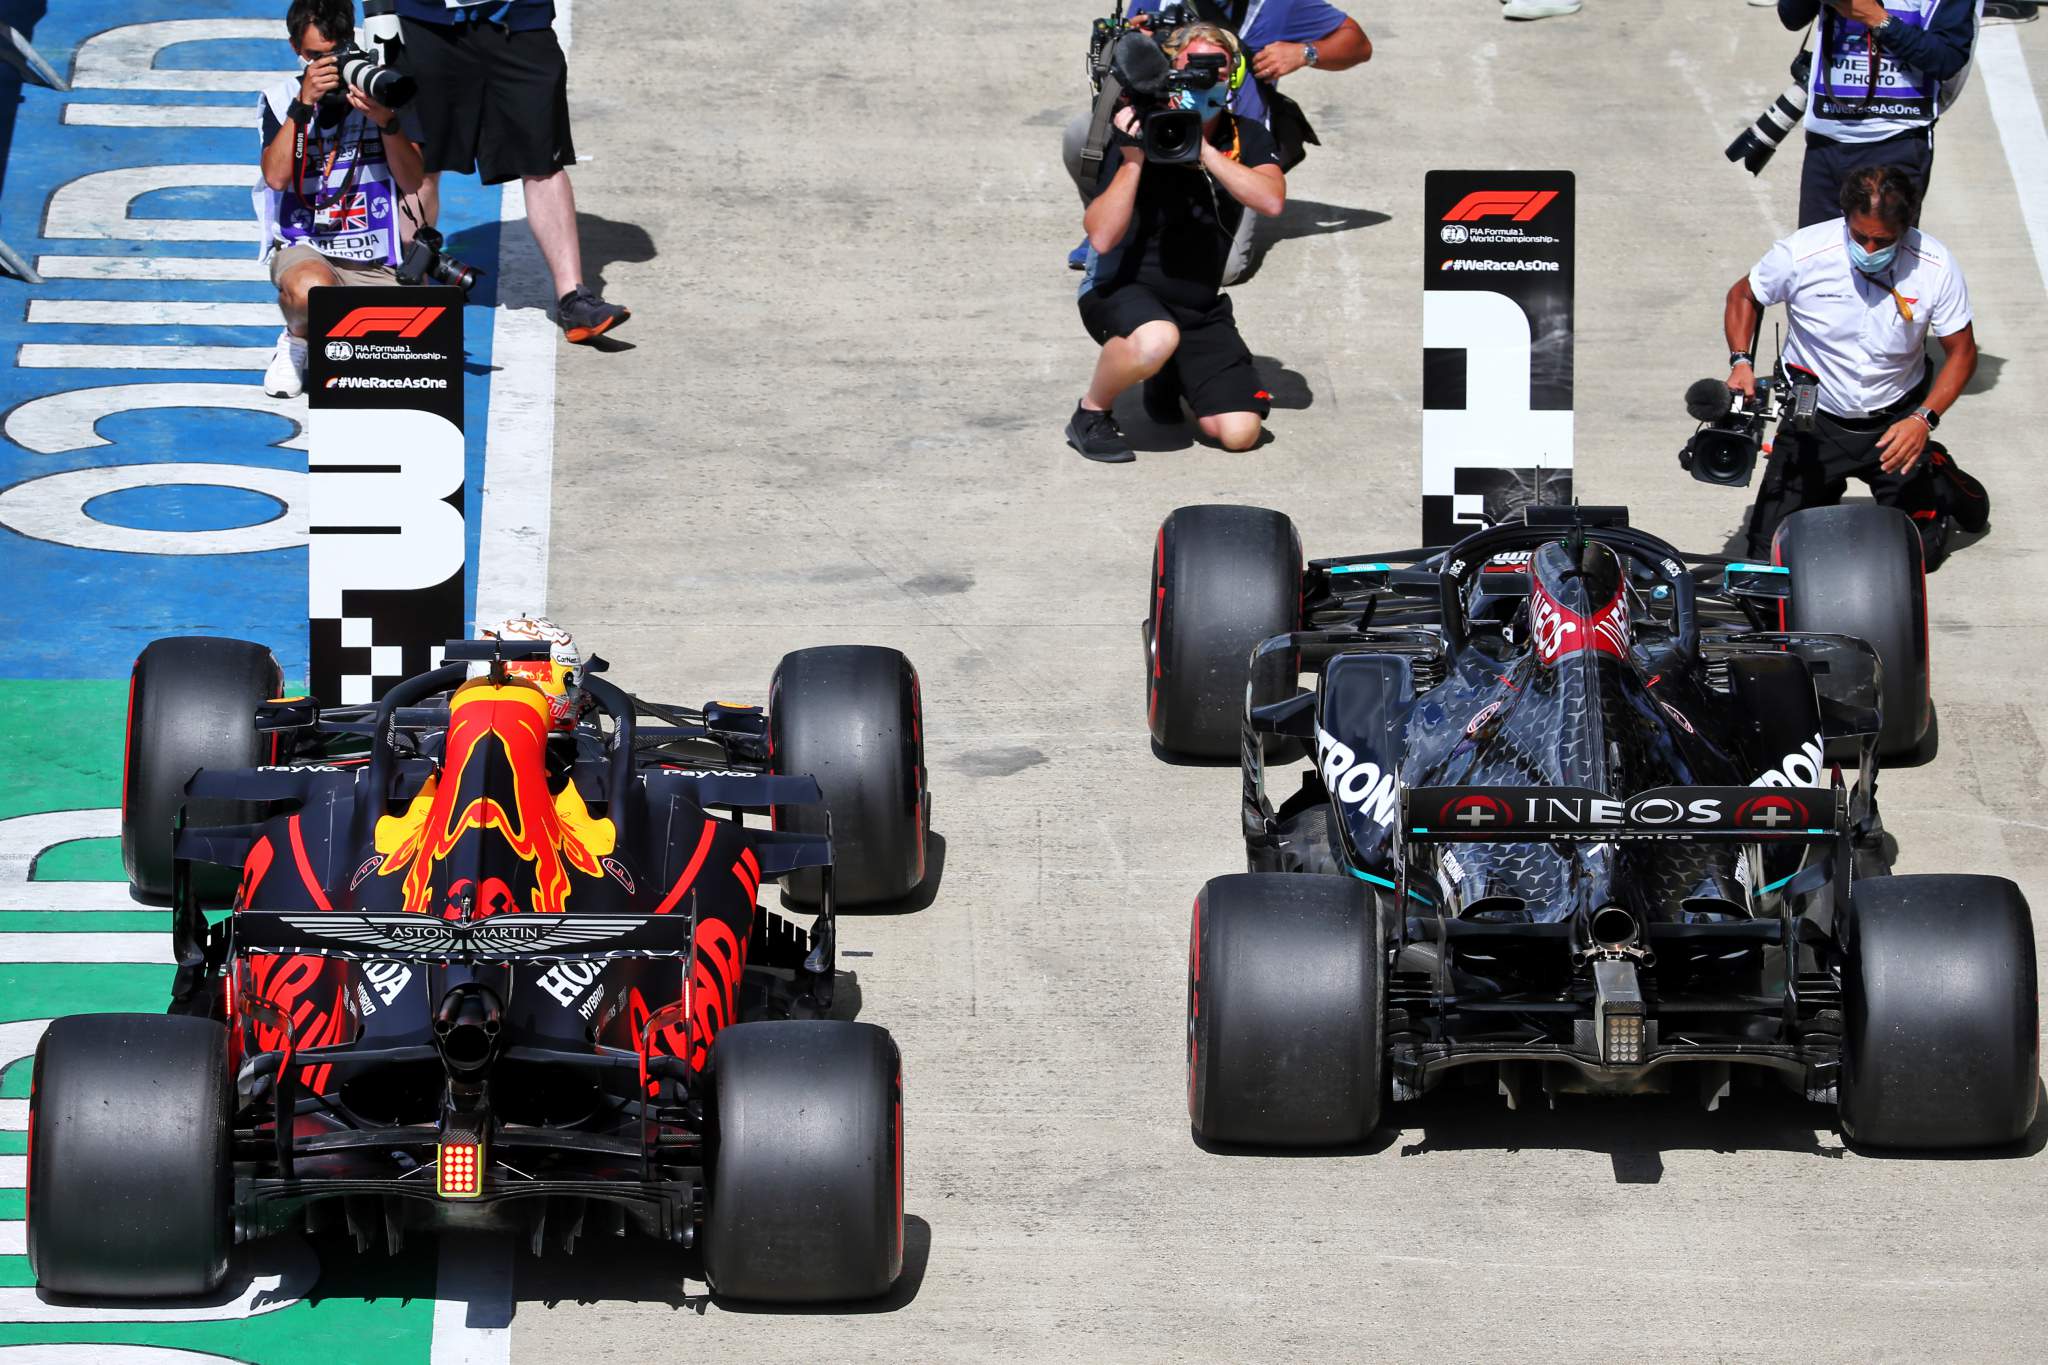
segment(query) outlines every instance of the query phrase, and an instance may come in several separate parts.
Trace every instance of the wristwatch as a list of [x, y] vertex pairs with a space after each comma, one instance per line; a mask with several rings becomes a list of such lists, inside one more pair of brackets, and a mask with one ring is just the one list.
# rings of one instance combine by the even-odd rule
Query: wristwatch
[[1915, 409], [1912, 415], [1920, 418], [1927, 426], [1930, 432], [1938, 427], [1941, 416], [1928, 406], [1923, 405]]
[[1318, 52], [1314, 43], [1303, 43], [1304, 64], [1309, 67], [1315, 67], [1318, 63]]
[[1748, 352], [1738, 351], [1732, 351], [1729, 357], [1729, 365], [1731, 369], [1741, 365], [1749, 365], [1753, 367], [1753, 357]]

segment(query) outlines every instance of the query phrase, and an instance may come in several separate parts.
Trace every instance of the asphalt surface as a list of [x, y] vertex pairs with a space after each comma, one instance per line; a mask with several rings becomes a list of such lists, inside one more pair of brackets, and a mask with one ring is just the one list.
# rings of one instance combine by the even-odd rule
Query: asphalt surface
[[[781, 652], [852, 640], [900, 646], [921, 669], [944, 876], [928, 909], [848, 920], [840, 937], [868, 1019], [891, 1027], [907, 1058], [911, 1267], [879, 1313], [757, 1316], [710, 1304], [676, 1260], [647, 1246], [520, 1264], [516, 1359], [1230, 1359], [2035, 1359], [2048, 1314], [2048, 1174], [2037, 1149], [1980, 1160], [1880, 1159], [1847, 1151], [1824, 1110], [1741, 1093], [1717, 1114], [1670, 1102], [1585, 1103], [1549, 1114], [1454, 1098], [1403, 1108], [1368, 1150], [1312, 1160], [1209, 1155], [1190, 1142], [1183, 1101], [1187, 907], [1205, 877], [1242, 869], [1233, 768], [1168, 767], [1146, 744], [1138, 632], [1154, 528], [1177, 504], [1245, 500], [1291, 512], [1312, 555], [1397, 548], [1417, 538], [1422, 175], [1433, 167], [1566, 168], [1578, 174], [1577, 487], [1687, 548], [1717, 551], [1739, 522], [1744, 496], [1691, 483], [1675, 466], [1686, 383], [1722, 370], [1721, 297], [1794, 219], [1797, 145], [1754, 182], [1720, 150], [1779, 90], [1797, 39], [1736, 0], [1593, 0], [1577, 18], [1507, 25], [1491, 0], [1402, 0], [1360, 14], [1378, 52], [1364, 69], [1288, 80], [1325, 140], [1289, 181], [1290, 205], [1236, 311], [1279, 402], [1269, 445], [1235, 456], [1129, 421], [1145, 452], [1133, 467], [1086, 465], [1059, 437], [1093, 360], [1062, 262], [1080, 215], [1057, 155], [1060, 125], [1080, 103], [1088, 5], [693, 5], [683, 23], [620, 0], [581, 0], [572, 86], [587, 245], [609, 295], [636, 309], [615, 350], [561, 349], [550, 609], [639, 691], [678, 698], [761, 697]], [[1901, 870], [2002, 873], [2046, 905], [2042, 529], [2032, 502], [2048, 331], [2042, 285], [1981, 76], [1942, 126], [1927, 228], [1951, 246], [1971, 281], [1983, 370], [1941, 434], [1995, 497], [1994, 529], [1931, 580], [1940, 759], [1884, 784]], [[2048, 26], [2018, 30], [2033, 71], [2048, 72]]]

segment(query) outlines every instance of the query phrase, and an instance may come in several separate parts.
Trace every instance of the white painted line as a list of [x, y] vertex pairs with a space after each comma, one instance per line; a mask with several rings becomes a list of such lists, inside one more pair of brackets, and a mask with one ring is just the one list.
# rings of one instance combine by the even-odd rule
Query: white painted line
[[512, 1241], [506, 1236], [452, 1232], [441, 1235], [437, 1254], [435, 1302], [430, 1359], [433, 1365], [502, 1365], [510, 1359], [510, 1327], [513, 1311]]
[[255, 126], [248, 110], [238, 106], [208, 105], [143, 105], [71, 102], [64, 106], [62, 123], [72, 126], [130, 127], [246, 128]]
[[274, 342], [254, 347], [93, 344], [24, 344], [19, 348], [18, 365], [23, 368], [230, 370], [264, 371], [274, 351]]
[[0, 820], [0, 884], [28, 882], [38, 857], [53, 847], [76, 840], [119, 836], [119, 807], [106, 808], [83, 808], [27, 814]]
[[37, 272], [50, 279], [124, 279], [194, 281], [268, 281], [268, 268], [253, 252], [249, 257], [213, 257], [62, 255], [43, 255], [36, 259]]
[[26, 1255], [26, 1246], [25, 1223], [20, 1220], [0, 1220], [0, 1255]]
[[131, 24], [94, 34], [77, 47], [71, 79], [74, 88], [197, 91], [258, 92], [290, 72], [251, 70], [206, 70], [157, 67], [156, 60], [163, 48], [179, 43], [245, 40], [264, 45], [282, 57], [278, 25], [273, 19], [184, 19]]
[[46, 204], [42, 237], [52, 240], [66, 238], [159, 241], [257, 242], [259, 227], [253, 215], [223, 220], [192, 218], [131, 218], [131, 202], [141, 195], [159, 189], [225, 187], [246, 190], [256, 182], [254, 168], [246, 163], [198, 163], [194, 164], [154, 164], [94, 171], [67, 182], [52, 192]]
[[24, 1099], [0, 1099], [0, 1131], [11, 1132], [26, 1132], [28, 1116], [28, 1101]]
[[[308, 543], [308, 476], [298, 471], [229, 463], [163, 462], [136, 465], [92, 466], [43, 475], [0, 489], [0, 525], [32, 538], [75, 547], [121, 553], [165, 555], [225, 555], [294, 548]], [[252, 490], [274, 500], [280, 509], [264, 520], [232, 528], [192, 531], [135, 528], [102, 521], [85, 513], [91, 499], [129, 488], [175, 484], [214, 486]]]
[[0, 1346], [0, 1365], [242, 1365], [238, 1358], [168, 1347], [107, 1344], [52, 1343], [30, 1345]]
[[2015, 27], [1999, 24], [1981, 29], [1974, 62], [1981, 75], [2022, 210], [2021, 217], [2028, 233], [2043, 286], [2048, 289], [2048, 133]]
[[69, 300], [31, 299], [26, 319], [30, 323], [58, 323], [87, 325], [146, 326], [217, 326], [258, 327], [273, 330], [281, 328], [281, 316], [275, 303], [176, 302], [152, 300]]
[[296, 429], [294, 434], [273, 444], [304, 450], [307, 445], [305, 399], [271, 398], [256, 383], [199, 383], [162, 381], [63, 390], [24, 402], [5, 415], [5, 436], [24, 448], [46, 455], [111, 445], [96, 432], [96, 421], [113, 414], [151, 409], [183, 407], [260, 410], [287, 419]]
[[[97, 1326], [125, 1322], [180, 1322], [233, 1320], [268, 1314], [297, 1304], [311, 1289], [318, 1275], [319, 1262], [302, 1238], [267, 1239], [235, 1249], [227, 1281], [233, 1296], [209, 1303], [143, 1306], [140, 1302], [111, 1307], [44, 1304], [34, 1287], [0, 1288], [0, 1324], [84, 1323]], [[112, 1358], [104, 1354], [92, 1358], [99, 1361]]]
[[0, 1072], [16, 1063], [33, 1057], [35, 1050], [51, 1020], [45, 1019], [10, 1021], [0, 1025]]
[[86, 913], [162, 911], [167, 907], [149, 905], [134, 900], [126, 883], [108, 882], [69, 882], [50, 881], [0, 885], [0, 911]]
[[168, 965], [171, 961], [171, 935], [165, 932], [0, 933], [0, 962], [15, 964], [70, 963]]
[[[554, 434], [556, 326], [542, 309], [501, 307], [495, 310], [492, 359], [497, 367], [489, 402], [475, 610], [478, 623], [544, 613], [550, 540], [552, 447]], [[526, 223], [522, 188], [516, 179], [504, 187], [501, 212], [500, 298], [549, 298], [553, 287]]]
[[17, 1189], [24, 1188], [26, 1183], [26, 1157], [22, 1155], [0, 1155], [0, 1189]]

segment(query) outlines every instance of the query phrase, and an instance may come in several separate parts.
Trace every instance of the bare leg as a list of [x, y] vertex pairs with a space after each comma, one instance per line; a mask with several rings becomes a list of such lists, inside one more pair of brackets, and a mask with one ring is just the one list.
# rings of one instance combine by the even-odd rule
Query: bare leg
[[524, 186], [527, 221], [553, 279], [557, 297], [573, 292], [584, 284], [573, 189], [566, 170], [558, 170], [548, 177], [524, 179]]
[[1113, 338], [1102, 347], [1090, 386], [1081, 401], [1082, 408], [1095, 411], [1108, 411], [1117, 396], [1130, 387], [1156, 374], [1171, 358], [1179, 343], [1180, 333], [1175, 324], [1161, 319], [1142, 324], [1127, 337]]
[[280, 279], [278, 302], [285, 319], [287, 331], [294, 337], [304, 337], [307, 329], [310, 290], [317, 287], [339, 285], [339, 280], [333, 270], [321, 262], [306, 261], [286, 271]]
[[1258, 442], [1262, 429], [1261, 419], [1255, 412], [1243, 411], [1201, 417], [1197, 420], [1202, 433], [1229, 451], [1243, 451], [1251, 449]]

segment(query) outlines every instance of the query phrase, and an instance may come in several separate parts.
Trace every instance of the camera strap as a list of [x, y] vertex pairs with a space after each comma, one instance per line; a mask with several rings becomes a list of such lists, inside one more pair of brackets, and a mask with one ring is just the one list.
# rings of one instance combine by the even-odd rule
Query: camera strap
[[1123, 92], [1121, 84], [1114, 74], [1105, 74], [1094, 107], [1085, 144], [1081, 153], [1082, 164], [1091, 183], [1090, 191], [1092, 195], [1094, 182], [1099, 181], [1099, 174], [1114, 116]]

